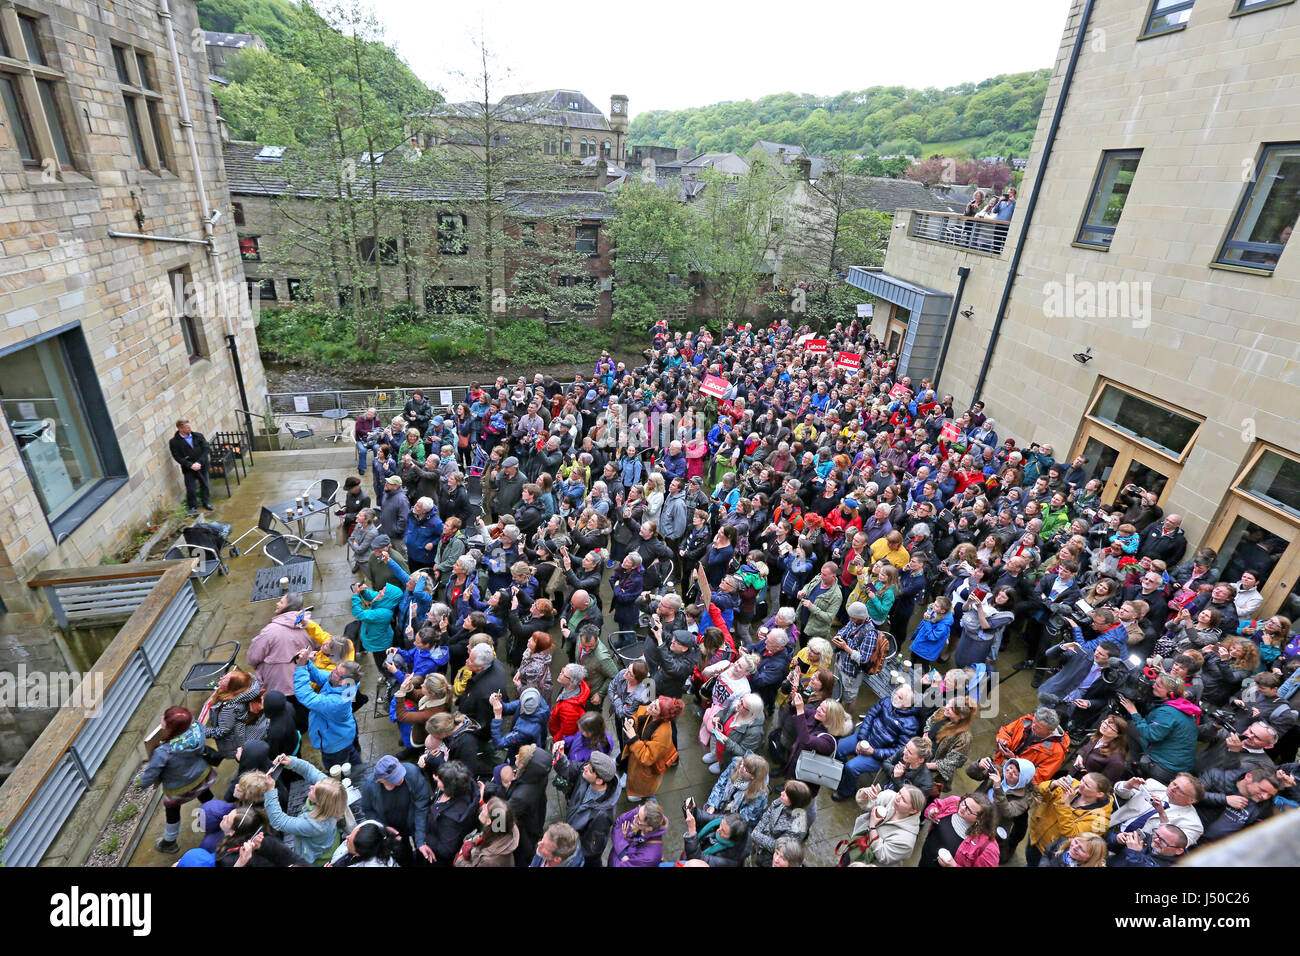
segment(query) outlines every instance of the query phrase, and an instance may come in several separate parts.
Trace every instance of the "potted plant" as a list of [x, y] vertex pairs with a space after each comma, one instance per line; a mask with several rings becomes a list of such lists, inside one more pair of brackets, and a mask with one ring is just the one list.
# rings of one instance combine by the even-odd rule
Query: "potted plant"
[[275, 451], [280, 450], [280, 426], [269, 408], [262, 417], [262, 424], [255, 437], [255, 450], [260, 451]]

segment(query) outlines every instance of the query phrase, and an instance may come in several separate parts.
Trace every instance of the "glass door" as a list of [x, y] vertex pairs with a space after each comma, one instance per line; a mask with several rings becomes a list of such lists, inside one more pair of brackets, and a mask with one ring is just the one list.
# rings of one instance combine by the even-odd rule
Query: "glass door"
[[1294, 612], [1300, 612], [1300, 540], [1295, 525], [1271, 509], [1234, 495], [1230, 499], [1225, 515], [1211, 528], [1206, 542], [1219, 553], [1216, 565], [1223, 581], [1236, 584], [1244, 571], [1253, 571], [1259, 579], [1259, 589], [1263, 602], [1257, 614], [1262, 617], [1272, 613], [1281, 613], [1295, 620]]

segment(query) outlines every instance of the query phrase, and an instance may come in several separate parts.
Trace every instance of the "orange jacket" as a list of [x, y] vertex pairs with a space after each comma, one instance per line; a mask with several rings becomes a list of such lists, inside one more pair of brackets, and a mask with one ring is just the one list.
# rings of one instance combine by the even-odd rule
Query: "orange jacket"
[[[1033, 782], [1038, 783], [1051, 779], [1063, 763], [1070, 743], [1070, 737], [1062, 730], [1058, 730], [1059, 736], [1053, 736], [1024, 747], [1033, 719], [1032, 714], [1017, 719], [998, 729], [996, 741], [1006, 744], [1015, 756], [1029, 760], [1037, 769]], [[994, 763], [1000, 766], [1007, 756], [1000, 750], [993, 758]]]

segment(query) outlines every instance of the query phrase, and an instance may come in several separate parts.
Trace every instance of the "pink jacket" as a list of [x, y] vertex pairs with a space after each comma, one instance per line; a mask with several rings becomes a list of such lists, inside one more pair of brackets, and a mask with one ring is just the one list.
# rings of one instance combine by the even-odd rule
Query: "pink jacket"
[[294, 666], [291, 662], [295, 654], [302, 649], [315, 651], [316, 647], [303, 627], [293, 625], [299, 612], [287, 611], [275, 616], [259, 633], [250, 644], [247, 654], [248, 665], [254, 669], [264, 688], [268, 691], [279, 691], [290, 697], [294, 695], [293, 680]]
[[[996, 840], [986, 836], [980, 835], [962, 841], [953, 856], [954, 864], [959, 867], [998, 867], [1000, 858], [1000, 848]], [[955, 813], [964, 796], [954, 795], [935, 800], [926, 811], [925, 816], [935, 824], [940, 820]]]

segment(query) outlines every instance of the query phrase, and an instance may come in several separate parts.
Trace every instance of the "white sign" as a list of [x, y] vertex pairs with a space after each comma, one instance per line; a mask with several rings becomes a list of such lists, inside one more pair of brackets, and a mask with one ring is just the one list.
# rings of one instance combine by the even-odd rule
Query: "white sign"
[[309, 410], [308, 396], [294, 396], [294, 404], [295, 412], [300, 413], [307, 413]]
[[25, 420], [35, 420], [37, 417], [35, 403], [31, 402], [18, 402], [18, 408], [19, 418]]
[[867, 303], [869, 304], [857, 304], [857, 316], [860, 318], [873, 318], [873, 304]]
[[443, 406], [451, 406], [453, 399], [453, 394], [451, 390], [439, 390], [439, 403]]

